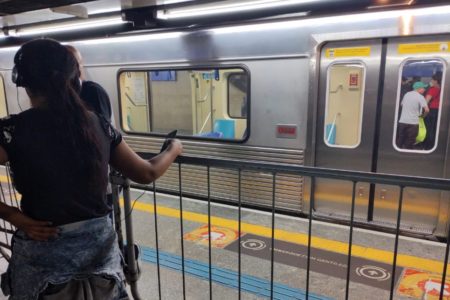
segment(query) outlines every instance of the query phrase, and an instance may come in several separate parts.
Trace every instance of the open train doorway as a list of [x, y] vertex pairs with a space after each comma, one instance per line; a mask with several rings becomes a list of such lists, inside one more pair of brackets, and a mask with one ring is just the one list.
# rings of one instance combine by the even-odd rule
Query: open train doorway
[[[328, 43], [322, 48], [320, 59], [320, 75], [316, 130], [315, 165], [321, 167], [381, 173], [444, 178], [448, 178], [448, 151], [449, 103], [445, 89], [447, 65], [450, 60], [449, 37], [419, 38], [415, 37]], [[445, 236], [448, 220], [448, 194], [435, 191], [409, 188], [404, 190], [401, 225], [402, 230], [428, 235]], [[400, 187], [358, 183], [356, 189], [355, 221], [393, 228], [396, 223]], [[342, 220], [349, 220], [351, 206], [352, 184], [329, 179], [320, 179], [315, 182], [315, 194], [314, 211], [318, 216]]]

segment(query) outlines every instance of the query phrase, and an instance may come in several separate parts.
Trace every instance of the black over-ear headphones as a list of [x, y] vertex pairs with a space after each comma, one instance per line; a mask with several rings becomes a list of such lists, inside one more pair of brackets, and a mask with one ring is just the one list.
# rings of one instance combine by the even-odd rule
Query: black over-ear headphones
[[16, 84], [17, 87], [24, 86], [24, 81], [22, 71], [23, 73], [22, 66], [22, 58], [23, 56], [22, 49], [19, 49], [14, 58], [15, 65], [14, 66], [12, 70], [12, 74], [11, 76], [12, 82]]
[[[30, 87], [30, 85], [38, 85], [53, 76], [59, 72], [69, 72], [66, 60], [69, 55], [69, 50], [54, 40], [46, 39], [38, 39], [26, 43], [18, 50], [14, 57], [14, 65], [11, 76], [12, 82], [16, 84], [17, 87]], [[68, 76], [71, 74], [64, 74], [64, 76]], [[72, 58], [75, 62], [75, 57]]]

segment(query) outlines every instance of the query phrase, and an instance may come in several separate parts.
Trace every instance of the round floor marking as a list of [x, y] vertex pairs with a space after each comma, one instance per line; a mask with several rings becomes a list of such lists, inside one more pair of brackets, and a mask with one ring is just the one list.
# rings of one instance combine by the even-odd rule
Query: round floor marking
[[251, 239], [241, 242], [242, 247], [248, 249], [257, 251], [266, 248], [266, 244], [264, 241], [256, 239]]
[[363, 277], [380, 281], [388, 280], [391, 276], [390, 272], [389, 272], [383, 268], [375, 266], [367, 265], [364, 266], [356, 268], [356, 272], [358, 276], [362, 276]]
[[205, 245], [209, 245], [209, 236], [211, 236], [211, 246], [217, 248], [223, 248], [229, 244], [237, 239], [239, 235], [238, 231], [232, 229], [211, 225], [211, 234], [209, 235], [208, 225], [204, 225], [191, 232], [184, 235], [184, 239], [186, 240], [195, 242], [199, 244]]

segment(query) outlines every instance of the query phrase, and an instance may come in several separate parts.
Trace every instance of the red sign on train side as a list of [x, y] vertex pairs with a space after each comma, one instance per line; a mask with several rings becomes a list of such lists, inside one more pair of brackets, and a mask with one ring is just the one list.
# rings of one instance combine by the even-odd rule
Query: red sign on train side
[[293, 139], [297, 138], [297, 125], [292, 125], [278, 124], [276, 127], [276, 134], [277, 138], [288, 138]]

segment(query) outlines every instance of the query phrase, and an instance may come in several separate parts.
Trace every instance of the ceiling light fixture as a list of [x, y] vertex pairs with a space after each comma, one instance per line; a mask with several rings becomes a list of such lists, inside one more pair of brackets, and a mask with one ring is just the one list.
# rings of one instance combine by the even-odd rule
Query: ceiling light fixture
[[177, 8], [157, 11], [157, 19], [166, 20], [172, 19], [189, 18], [209, 15], [214, 15], [239, 12], [250, 11], [279, 7], [283, 7], [307, 3], [316, 2], [319, 0], [258, 0], [256, 1], [235, 1], [224, 4], [206, 5], [198, 5], [191, 8]]
[[181, 32], [169, 32], [165, 33], [158, 33], [142, 35], [115, 37], [96, 39], [87, 40], [79, 41], [79, 44], [84, 45], [95, 45], [115, 43], [128, 43], [145, 41], [152, 40], [167, 39], [178, 38], [184, 34]]
[[216, 34], [224, 34], [248, 32], [253, 31], [257, 31], [265, 29], [271, 30], [275, 30], [307, 26], [318, 26], [334, 24], [343, 24], [376, 20], [378, 21], [383, 19], [398, 18], [406, 14], [413, 17], [418, 16], [441, 15], [446, 14], [450, 14], [450, 5], [445, 6], [441, 6], [425, 8], [385, 11], [383, 12], [373, 12], [375, 11], [361, 13], [336, 16], [315, 18], [266, 23], [243, 25], [219, 27], [207, 30]]
[[414, 0], [400, 0], [402, 1], [397, 1], [393, 3], [392, 3], [389, 1], [383, 2], [379, 2], [381, 1], [376, 2], [376, 5], [372, 5], [367, 7], [367, 9], [373, 9], [386, 8], [390, 8], [402, 6], [409, 6], [413, 4], [414, 2]]
[[122, 24], [127, 22], [122, 20], [121, 16], [116, 16], [114, 17], [102, 18], [100, 19], [84, 20], [68, 22], [51, 25], [39, 26], [25, 27], [16, 29], [10, 32], [10, 36], [28, 36], [59, 32], [68, 31], [72, 31], [93, 28], [104, 27]]

